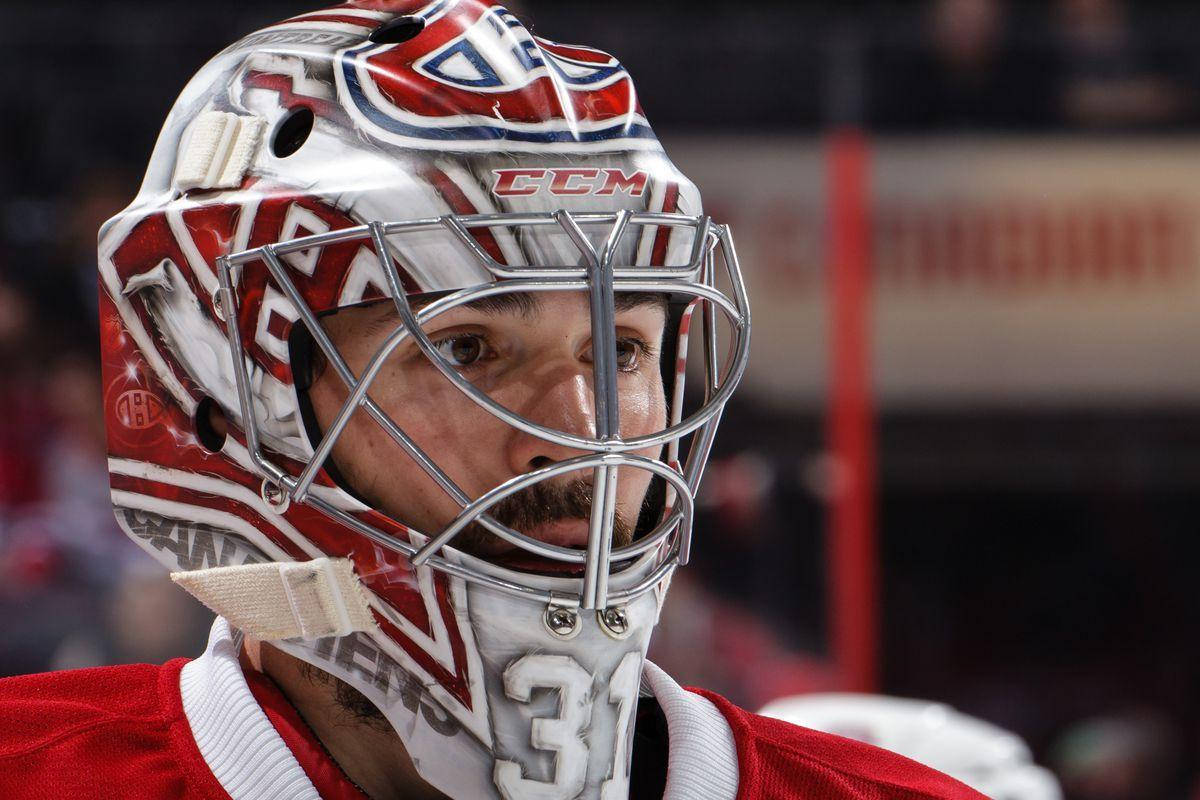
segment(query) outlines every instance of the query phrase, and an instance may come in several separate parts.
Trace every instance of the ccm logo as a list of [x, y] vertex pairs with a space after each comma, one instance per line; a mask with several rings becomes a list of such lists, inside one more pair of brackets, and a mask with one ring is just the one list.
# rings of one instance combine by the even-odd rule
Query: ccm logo
[[642, 170], [637, 170], [628, 175], [619, 168], [511, 168], [492, 170], [496, 177], [493, 188], [494, 195], [505, 197], [534, 195], [544, 190], [552, 194], [573, 196], [593, 194], [598, 195], [612, 195], [618, 190], [634, 197], [642, 196], [648, 180], [648, 174]]

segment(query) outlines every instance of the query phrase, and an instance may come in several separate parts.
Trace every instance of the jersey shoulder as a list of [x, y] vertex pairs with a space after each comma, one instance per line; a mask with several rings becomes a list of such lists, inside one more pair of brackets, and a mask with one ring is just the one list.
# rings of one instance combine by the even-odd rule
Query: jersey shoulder
[[195, 749], [177, 686], [184, 658], [160, 666], [140, 664], [36, 674], [0, 679], [0, 797], [14, 799], [55, 796], [85, 799], [104, 797], [151, 798], [210, 798], [227, 800], [228, 794], [211, 791], [217, 784], [210, 772], [206, 778], [197, 768], [203, 766]]
[[754, 714], [736, 706], [723, 697], [707, 691], [692, 689], [714, 703], [729, 723], [738, 752], [740, 784], [738, 800], [810, 796], [839, 800], [987, 800], [985, 796], [950, 777], [897, 754], [859, 742]]
[[0, 757], [9, 756], [18, 751], [36, 749], [74, 731], [121, 722], [144, 721], [158, 717], [161, 710], [158, 693], [158, 680], [164, 667], [138, 664], [110, 667], [102, 667], [24, 675], [0, 679], [0, 713], [6, 724], [0, 727]]

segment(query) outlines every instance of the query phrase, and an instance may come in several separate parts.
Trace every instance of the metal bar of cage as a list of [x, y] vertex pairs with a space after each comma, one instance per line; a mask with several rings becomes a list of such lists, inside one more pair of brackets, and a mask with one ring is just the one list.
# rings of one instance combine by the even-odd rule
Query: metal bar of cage
[[[219, 306], [229, 321], [227, 337], [234, 354], [241, 352], [233, 267], [260, 259], [297, 309], [305, 325], [351, 393], [299, 476], [294, 478], [264, 456], [245, 362], [235, 356], [234, 369], [252, 463], [297, 501], [305, 502], [411, 559], [414, 566], [426, 564], [504, 591], [544, 597], [544, 593], [463, 568], [434, 554], [469, 523], [479, 522], [505, 540], [544, 557], [585, 564], [584, 585], [578, 600], [585, 608], [599, 608], [612, 601], [624, 601], [654, 585], [652, 580], [608, 594], [609, 565], [660, 550], [663, 561], [653, 574], [661, 577], [688, 558], [693, 498], [723, 405], [744, 371], [749, 342], [749, 308], [727, 228], [713, 226], [709, 218], [653, 213], [556, 214], [451, 216], [396, 223], [378, 222], [264, 246], [219, 259], [221, 279]], [[389, 353], [410, 336], [447, 378], [476, 403], [517, 428], [545, 440], [591, 451], [592, 455], [557, 463], [553, 475], [590, 465], [594, 473], [588, 552], [548, 545], [500, 524], [486, 515], [489, 506], [547, 475], [542, 470], [516, 477], [472, 502], [366, 393]], [[421, 326], [445, 310], [485, 297], [511, 292], [587, 290], [592, 305], [594, 377], [597, 417], [596, 437], [567, 436], [510, 412], [469, 384], [437, 351]], [[728, 319], [734, 334], [725, 363], [718, 369], [714, 342], [705, 348], [705, 403], [699, 411], [659, 432], [623, 440], [620, 436], [617, 389], [606, 379], [616, 365], [615, 296], [616, 291], [681, 293], [697, 297], [705, 310], [706, 338], [713, 339], [717, 307]], [[312, 483], [354, 410], [362, 406], [463, 509], [454, 522], [420, 548], [373, 527], [310, 492]], [[503, 224], [558, 225], [572, 238], [589, 266], [502, 269], [501, 284], [484, 284], [444, 294], [416, 313], [410, 306], [385, 237], [400, 232], [448, 227], [486, 267], [495, 263], [469, 231], [474, 228]], [[289, 277], [280, 257], [291, 252], [369, 237], [377, 251], [403, 324], [384, 341], [360, 377], [354, 376]], [[618, 467], [644, 468], [665, 478], [678, 499], [651, 532], [630, 545], [613, 550], [608, 532], [613, 524]], [[614, 268], [612, 260], [627, 226], [638, 222], [692, 227], [696, 231], [687, 268]], [[628, 451], [669, 443], [697, 431], [681, 472], [658, 461], [634, 455]], [[732, 301], [715, 288], [714, 250], [720, 247], [735, 297]], [[596, 253], [580, 225], [611, 224], [600, 254]], [[684, 531], [671, 548], [661, 551], [675, 528]]]

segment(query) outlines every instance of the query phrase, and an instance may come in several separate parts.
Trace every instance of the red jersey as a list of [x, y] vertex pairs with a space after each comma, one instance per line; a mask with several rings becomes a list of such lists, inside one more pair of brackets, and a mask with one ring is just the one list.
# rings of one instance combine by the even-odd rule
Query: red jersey
[[[366, 796], [347, 778], [279, 690], [264, 675], [241, 671], [224, 620], [217, 620], [207, 653], [193, 661], [178, 659], [161, 666], [129, 665], [0, 679], [0, 797], [13, 800], [366, 800]], [[681, 688], [650, 663], [644, 676], [665, 719], [665, 800], [707, 798], [819, 798], [823, 800], [987, 800], [963, 784], [903, 757], [860, 743], [752, 714], [711, 693]]]

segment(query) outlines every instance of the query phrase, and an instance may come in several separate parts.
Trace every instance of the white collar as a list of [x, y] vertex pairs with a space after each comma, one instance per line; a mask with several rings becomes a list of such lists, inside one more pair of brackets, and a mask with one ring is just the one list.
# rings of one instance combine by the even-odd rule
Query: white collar
[[738, 794], [739, 772], [736, 747], [732, 731], [725, 717], [713, 703], [701, 695], [685, 690], [661, 668], [646, 659], [643, 666], [642, 681], [660, 704], [667, 722], [669, 736], [668, 753], [668, 768], [664, 800], [734, 800]]
[[[253, 696], [245, 680], [227, 620], [216, 617], [205, 654], [183, 666], [180, 681], [183, 708], [199, 750], [215, 777], [233, 800], [321, 800], [319, 794]], [[660, 668], [646, 660], [641, 678], [661, 705], [669, 730], [669, 762], [664, 800], [734, 800], [738, 787], [737, 753], [731, 729], [721, 712], [706, 698], [683, 689]]]
[[317, 791], [250, 691], [243, 674], [228, 622], [219, 615], [214, 622], [204, 654], [183, 667], [180, 677], [182, 705], [200, 753], [218, 781], [233, 800], [322, 800]]

